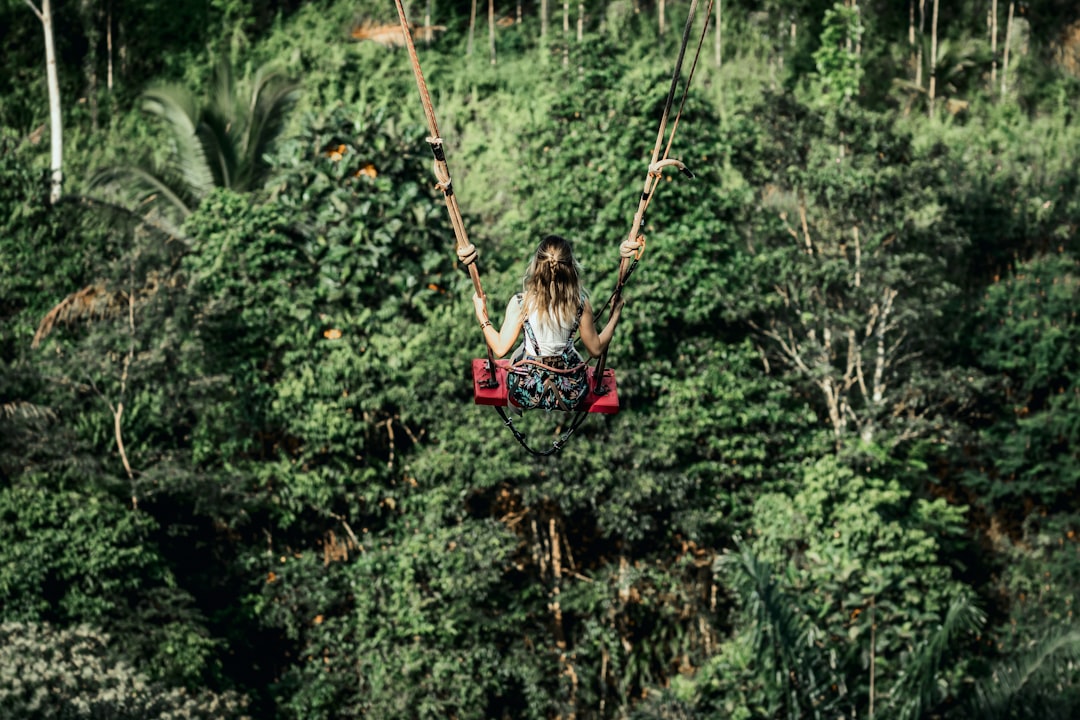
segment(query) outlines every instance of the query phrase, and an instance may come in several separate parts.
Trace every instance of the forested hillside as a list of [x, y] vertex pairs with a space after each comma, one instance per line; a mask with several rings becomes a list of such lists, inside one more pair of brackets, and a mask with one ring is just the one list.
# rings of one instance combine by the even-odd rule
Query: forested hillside
[[[1080, 6], [1073, 0], [718, 0], [698, 3], [680, 89], [706, 33], [670, 152], [694, 174], [664, 173], [642, 227], [648, 244], [624, 291], [627, 302], [607, 363], [616, 370], [621, 412], [590, 417], [555, 456], [530, 456], [491, 409], [473, 405], [470, 360], [486, 353], [427, 140], [429, 133], [393, 3], [272, 0], [6, 0], [0, 4], [0, 624], [0, 718], [518, 719], [1073, 718], [1080, 716], [1080, 359], [1080, 246]], [[687, 1], [428, 3], [406, 5], [464, 220], [493, 308], [514, 293], [540, 237], [553, 232], [572, 239], [597, 306], [609, 295], [646, 175], [690, 6]], [[536, 411], [515, 421], [534, 447], [551, 447], [569, 417]]]

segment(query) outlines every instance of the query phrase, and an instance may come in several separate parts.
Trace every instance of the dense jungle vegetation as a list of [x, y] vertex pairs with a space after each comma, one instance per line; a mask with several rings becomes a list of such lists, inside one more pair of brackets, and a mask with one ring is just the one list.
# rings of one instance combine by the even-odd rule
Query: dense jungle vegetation
[[[472, 404], [469, 361], [485, 353], [441, 192], [436, 188], [424, 116], [391, 1], [279, 0], [3, 0], [0, 12], [0, 718], [534, 719], [567, 718], [1075, 718], [1080, 716], [1080, 494], [1080, 267], [1080, 6], [1072, 0], [717, 0], [672, 150], [697, 176], [665, 175], [646, 216], [647, 248], [630, 282], [608, 364], [617, 370], [621, 413], [591, 417], [555, 458], [532, 458], [491, 411]], [[607, 297], [643, 183], [690, 3], [640, 0], [484, 4], [429, 2], [407, 5], [461, 207], [493, 308], [514, 292], [539, 236], [555, 232], [573, 239], [595, 298]], [[534, 446], [550, 442], [566, 418], [536, 412], [518, 422]]]

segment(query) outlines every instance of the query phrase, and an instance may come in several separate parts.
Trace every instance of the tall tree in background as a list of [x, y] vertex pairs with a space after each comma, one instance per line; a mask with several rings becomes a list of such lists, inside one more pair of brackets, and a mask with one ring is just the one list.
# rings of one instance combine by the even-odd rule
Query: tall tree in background
[[1004, 56], [1003, 57], [1001, 77], [1001, 94], [1003, 98], [1007, 91], [1007, 76], [1011, 43], [1012, 39], [1015, 2], [1009, 2], [1008, 15], [1005, 38]]
[[938, 18], [939, 0], [934, 0], [933, 5], [931, 35], [931, 50], [930, 73], [928, 97], [929, 101], [929, 116], [933, 118], [934, 112], [937, 76], [938, 24]]
[[944, 171], [938, 159], [918, 157], [909, 137], [898, 131], [887, 117], [866, 113], [853, 104], [818, 114], [790, 99], [775, 97], [750, 115], [767, 128], [760, 150], [736, 154], [744, 172], [760, 189], [756, 226], [746, 238], [750, 281], [733, 299], [741, 315], [758, 332], [767, 364], [775, 363], [816, 390], [839, 448], [853, 436], [861, 442], [890, 445], [922, 435], [933, 412], [935, 391], [913, 384], [914, 379], [934, 376], [930, 366], [914, 365], [925, 361], [926, 343], [933, 344], [933, 321], [955, 289], [945, 272], [947, 259], [964, 245], [936, 188]]
[[992, 91], [996, 84], [998, 63], [997, 58], [997, 41], [998, 37], [997, 6], [997, 0], [992, 0], [990, 9], [988, 11], [988, 29], [990, 37], [990, 44], [992, 59], [990, 81], [990, 86]]
[[53, 25], [53, 17], [51, 0], [43, 0], [40, 8], [30, 0], [23, 0], [35, 14], [42, 24], [44, 37], [50, 117], [50, 141], [51, 149], [50, 170], [51, 174], [50, 185], [50, 200], [53, 204], [61, 198], [63, 187], [63, 141], [62, 112]]

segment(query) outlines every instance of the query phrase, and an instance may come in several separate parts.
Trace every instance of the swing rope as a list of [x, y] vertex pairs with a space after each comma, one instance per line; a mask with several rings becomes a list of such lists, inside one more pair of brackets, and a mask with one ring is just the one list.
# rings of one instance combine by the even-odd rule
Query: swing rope
[[[678, 54], [643, 189], [627, 238], [632, 241], [639, 240], [642, 244], [634, 258], [620, 258], [618, 277], [613, 293], [601, 309], [598, 316], [618, 301], [627, 282], [639, 263], [644, 249], [645, 237], [641, 232], [646, 212], [665, 168], [674, 166], [689, 178], [694, 178], [693, 174], [681, 161], [668, 157], [680, 121], [691, 84], [698, 62], [709, 25], [714, 0], [709, 0], [697, 46], [662, 158], [660, 154], [679, 81], [686, 51], [697, 12], [698, 0], [692, 0], [688, 13]], [[600, 392], [608, 351], [606, 347], [598, 359], [594, 375], [597, 385], [596, 391]]]
[[[471, 246], [467, 235], [443, 149], [443, 142], [439, 132], [437, 122], [427, 86], [412, 37], [402, 0], [395, 0], [404, 39], [407, 48], [430, 133], [427, 141], [431, 147], [434, 158], [434, 172], [437, 182], [437, 187], [442, 191], [455, 236], [457, 250], [463, 250]], [[472, 257], [466, 265], [476, 294], [480, 297], [484, 297], [476, 260], [477, 252], [475, 248]], [[491, 386], [495, 386], [496, 365], [493, 351], [487, 345], [488, 367]]]
[[[714, 0], [708, 0], [708, 7], [693, 61], [662, 157], [660, 151], [664, 139], [695, 17], [698, 0], [692, 0], [671, 82], [639, 204], [627, 239], [642, 241], [642, 246], [634, 258], [620, 258], [617, 285], [598, 315], [618, 301], [622, 291], [640, 260], [644, 247], [645, 237], [640, 233], [646, 211], [665, 168], [674, 166], [691, 179], [695, 175], [680, 161], [668, 157], [707, 32]], [[412, 37], [402, 0], [395, 0], [404, 39], [422, 103], [430, 134], [427, 140], [433, 152], [436, 186], [442, 191], [455, 236], [457, 250], [462, 251], [470, 247], [445, 155], [429, 93]], [[587, 409], [576, 411], [566, 430], [544, 451], [533, 449], [502, 407], [495, 406], [504, 423], [524, 449], [534, 456], [548, 456], [558, 453], [588, 415]], [[465, 262], [476, 294], [484, 298], [476, 261], [478, 252], [473, 245], [471, 257]], [[598, 359], [594, 373], [596, 394], [607, 393], [603, 383], [607, 352], [606, 347]], [[496, 365], [493, 351], [486, 343], [490, 387], [496, 386]]]

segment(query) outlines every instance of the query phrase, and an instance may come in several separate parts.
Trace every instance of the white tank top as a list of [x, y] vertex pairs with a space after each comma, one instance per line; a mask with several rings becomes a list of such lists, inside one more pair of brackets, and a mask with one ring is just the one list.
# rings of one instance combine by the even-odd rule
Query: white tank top
[[[527, 354], [539, 357], [560, 355], [564, 350], [576, 331], [579, 321], [578, 317], [568, 317], [563, 324], [550, 317], [542, 319], [539, 313], [534, 311], [526, 318], [539, 347], [534, 347], [528, 332], [524, 332], [524, 349]], [[519, 294], [515, 296], [520, 304], [523, 304], [523, 297]]]
[[575, 329], [575, 322], [572, 317], [568, 324], [562, 325], [551, 322], [551, 318], [542, 319], [537, 311], [529, 314], [528, 320], [539, 347], [534, 349], [527, 334], [525, 339], [526, 353], [537, 356], [552, 356], [561, 354], [566, 346], [571, 334]]

